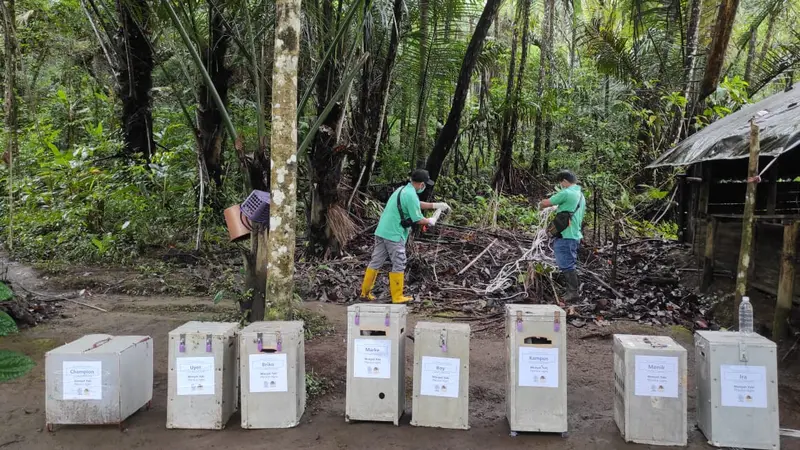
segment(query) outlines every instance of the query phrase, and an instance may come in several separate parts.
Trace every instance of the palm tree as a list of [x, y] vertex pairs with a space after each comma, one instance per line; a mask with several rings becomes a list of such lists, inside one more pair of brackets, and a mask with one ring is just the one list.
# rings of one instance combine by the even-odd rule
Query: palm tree
[[543, 122], [544, 110], [544, 104], [543, 99], [545, 92], [548, 87], [551, 67], [550, 62], [552, 58], [555, 4], [555, 0], [545, 0], [544, 5], [544, 18], [542, 26], [542, 33], [540, 49], [540, 58], [537, 88], [537, 97], [540, 101], [540, 105], [535, 118], [534, 144], [533, 159], [531, 163], [530, 170], [533, 174], [537, 174], [544, 169], [544, 162], [546, 158], [542, 138], [546, 127], [549, 131], [550, 126], [544, 126]]
[[[215, 183], [217, 187], [222, 186], [223, 162], [223, 151], [226, 134], [221, 112], [205, 84], [201, 82], [198, 86], [198, 103], [196, 113], [197, 117], [198, 143], [208, 175]], [[225, 0], [218, 1], [208, 0], [208, 37], [206, 42], [202, 40], [198, 42], [204, 65], [223, 104], [227, 107], [229, 85], [232, 72], [226, 65], [226, 57], [232, 37], [224, 25]]]
[[153, 138], [152, 103], [151, 97], [152, 75], [154, 64], [152, 46], [148, 36], [148, 28], [150, 20], [150, 7], [147, 0], [115, 0], [120, 25], [116, 35], [115, 44], [118, 65], [117, 69], [118, 95], [122, 102], [122, 118], [125, 153], [129, 155], [140, 155], [148, 162], [155, 150], [155, 142]]
[[712, 40], [709, 53], [707, 58], [705, 72], [700, 85], [698, 102], [703, 100], [714, 92], [718, 86], [725, 58], [726, 53], [733, 29], [735, 19], [739, 4], [739, 0], [722, 0], [720, 4], [715, 25], [712, 31]]
[[14, 240], [13, 235], [13, 216], [14, 212], [13, 205], [14, 160], [17, 152], [18, 144], [18, 121], [17, 88], [18, 46], [16, 28], [16, 9], [14, 0], [0, 0], [0, 8], [2, 8], [2, 16], [5, 56], [4, 60], [5, 70], [5, 110], [6, 144], [3, 159], [8, 165], [9, 169], [7, 181], [8, 185], [8, 226], [7, 247], [13, 251]]
[[[506, 105], [501, 134], [501, 144], [500, 155], [493, 183], [495, 189], [511, 187], [511, 174], [513, 158], [513, 147], [519, 120], [519, 110], [527, 61], [531, 0], [523, 0], [520, 4], [520, 11], [518, 11], [514, 26], [514, 36], [512, 40], [511, 55], [506, 94]], [[522, 28], [521, 47], [521, 55], [518, 76], [514, 78], [515, 66], [515, 57], [520, 24]]]
[[[428, 158], [425, 166], [433, 180], [437, 179], [441, 171], [445, 159], [454, 144], [459, 133], [461, 119], [472, 77], [491, 25], [496, 19], [502, 0], [487, 0], [480, 18], [477, 24], [465, 53], [459, 76], [456, 85], [451, 108], [448, 117], [447, 121], [444, 125]], [[428, 196], [432, 190], [426, 190]]]

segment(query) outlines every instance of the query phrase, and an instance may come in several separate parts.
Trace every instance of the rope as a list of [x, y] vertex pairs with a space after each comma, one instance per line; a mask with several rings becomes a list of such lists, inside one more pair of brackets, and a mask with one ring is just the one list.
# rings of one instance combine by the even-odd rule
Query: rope
[[525, 250], [522, 256], [518, 259], [505, 265], [497, 275], [487, 286], [485, 290], [486, 294], [488, 294], [511, 287], [517, 280], [517, 275], [527, 270], [527, 263], [534, 261], [542, 264], [548, 267], [555, 268], [556, 264], [550, 244], [551, 240], [547, 230], [549, 215], [556, 207], [550, 207], [538, 211], [538, 223], [534, 230], [534, 238], [529, 248]]

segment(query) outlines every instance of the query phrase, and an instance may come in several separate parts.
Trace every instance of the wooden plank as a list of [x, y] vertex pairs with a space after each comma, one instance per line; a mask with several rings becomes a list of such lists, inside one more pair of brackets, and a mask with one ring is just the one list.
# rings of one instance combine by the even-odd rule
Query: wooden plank
[[703, 265], [703, 275], [700, 289], [702, 292], [706, 292], [713, 282], [714, 270], [714, 258], [715, 248], [716, 232], [718, 223], [717, 220], [712, 217], [707, 221], [705, 251]]
[[[789, 220], [800, 219], [800, 215], [794, 214], [785, 215], [779, 214], [774, 215], [755, 215], [753, 216], [755, 220], [763, 221], [764, 220]], [[744, 214], [712, 214], [713, 217], [719, 220], [735, 220], [744, 218]]]
[[769, 182], [767, 188], [768, 193], [767, 198], [767, 215], [776, 215], [778, 187], [778, 168], [776, 164], [769, 169], [767, 174]]
[[778, 292], [774, 316], [773, 327], [773, 340], [777, 342], [785, 338], [787, 334], [788, 327], [787, 320], [791, 312], [795, 278], [795, 262], [798, 233], [800, 229], [800, 222], [796, 221], [785, 225]]
[[686, 242], [687, 228], [687, 223], [686, 219], [688, 211], [688, 204], [687, 204], [689, 197], [687, 190], [686, 174], [678, 175], [678, 201], [677, 216], [678, 238], [679, 242], [684, 243]]
[[749, 268], [751, 263], [752, 253], [753, 227], [755, 210], [756, 190], [757, 184], [754, 179], [758, 173], [758, 157], [760, 150], [759, 127], [752, 118], [750, 124], [750, 149], [748, 171], [748, 181], [746, 193], [740, 250], [736, 284], [734, 310], [735, 323], [738, 322], [738, 312], [741, 301], [746, 292]]

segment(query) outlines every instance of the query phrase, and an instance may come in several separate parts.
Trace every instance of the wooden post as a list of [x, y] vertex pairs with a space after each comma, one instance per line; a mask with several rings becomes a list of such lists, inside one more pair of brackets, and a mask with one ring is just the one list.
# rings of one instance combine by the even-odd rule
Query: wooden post
[[769, 215], [775, 215], [776, 213], [777, 202], [778, 182], [778, 165], [773, 165], [768, 171], [767, 175], [769, 179], [768, 186], [767, 213]]
[[734, 309], [734, 317], [738, 322], [738, 312], [741, 301], [746, 292], [748, 277], [748, 271], [751, 263], [752, 255], [752, 244], [757, 182], [755, 178], [758, 173], [758, 158], [760, 149], [759, 134], [759, 127], [752, 118], [750, 124], [750, 148], [747, 187], [745, 200], [738, 268], [737, 274]]
[[706, 233], [706, 240], [703, 267], [703, 276], [701, 284], [701, 291], [706, 292], [713, 282], [715, 245], [716, 233], [718, 222], [715, 218], [709, 217], [707, 220]]
[[795, 270], [795, 262], [798, 234], [798, 230], [800, 230], [800, 221], [784, 224], [784, 232], [780, 274], [777, 299], [774, 316], [773, 327], [773, 340], [777, 342], [786, 337], [788, 328], [787, 320], [791, 311], [794, 292]]
[[[702, 178], [703, 180], [699, 190], [696, 214], [696, 219], [708, 221], [708, 207], [710, 195], [711, 181], [711, 162], [702, 163]], [[693, 244], [693, 253], [698, 254], [700, 250], [694, 244], [700, 241], [701, 236], [695, 234]]]
[[616, 286], [617, 277], [618, 261], [619, 245], [620, 231], [620, 219], [615, 219], [613, 227], [613, 240], [612, 261], [612, 265], [610, 279], [610, 284], [614, 289]]
[[687, 174], [678, 175], [678, 184], [676, 188], [678, 189], [678, 204], [676, 218], [678, 229], [678, 241], [682, 243], [686, 243], [687, 231], [687, 207], [688, 193], [686, 192], [687, 184], [686, 178]]

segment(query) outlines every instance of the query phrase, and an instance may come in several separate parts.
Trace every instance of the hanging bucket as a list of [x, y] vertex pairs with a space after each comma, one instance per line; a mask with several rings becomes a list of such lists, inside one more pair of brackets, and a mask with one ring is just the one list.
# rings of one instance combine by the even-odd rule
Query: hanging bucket
[[251, 228], [248, 219], [242, 215], [240, 205], [236, 204], [224, 210], [224, 215], [231, 242], [236, 242], [245, 239], [250, 236]]
[[241, 205], [241, 210], [243, 215], [252, 222], [263, 223], [269, 222], [270, 193], [258, 190], [253, 190], [251, 193]]

